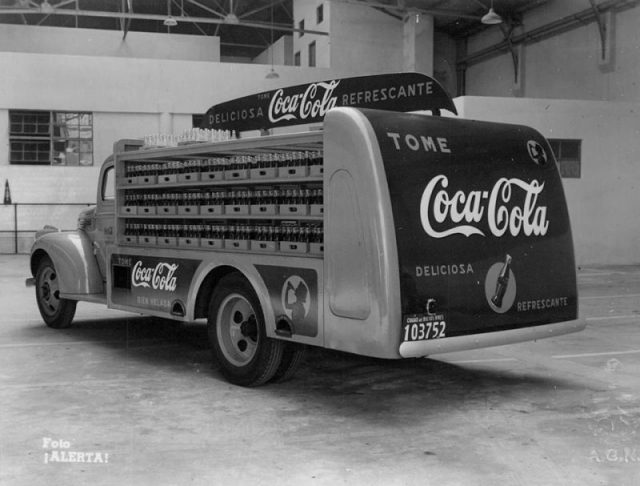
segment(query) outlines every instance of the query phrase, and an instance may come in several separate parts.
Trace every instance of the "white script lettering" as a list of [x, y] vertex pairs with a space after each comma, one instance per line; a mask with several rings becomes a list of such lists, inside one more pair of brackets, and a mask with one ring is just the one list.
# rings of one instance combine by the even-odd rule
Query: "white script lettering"
[[133, 268], [132, 277], [132, 285], [135, 287], [153, 288], [155, 290], [160, 290], [174, 292], [177, 285], [177, 279], [174, 275], [178, 267], [178, 264], [171, 264], [163, 262], [158, 263], [155, 267], [143, 267], [141, 261], [137, 261]]
[[[485, 236], [485, 234], [477, 225], [485, 218], [490, 231], [494, 236], [500, 237], [507, 233], [514, 237], [522, 233], [526, 236], [544, 236], [548, 231], [547, 206], [537, 206], [538, 199], [544, 188], [545, 184], [535, 180], [527, 182], [517, 178], [500, 178], [495, 184], [491, 191], [468, 191], [458, 190], [452, 195], [446, 190], [449, 184], [447, 176], [439, 174], [429, 182], [422, 195], [420, 206], [421, 223], [426, 233], [431, 237], [442, 238], [455, 234], [470, 236], [475, 234]], [[524, 192], [522, 207], [511, 203], [515, 187]], [[448, 226], [440, 230], [435, 229], [435, 224]]]
[[274, 123], [285, 120], [305, 119], [325, 116], [327, 112], [335, 106], [337, 102], [337, 98], [333, 96], [333, 92], [338, 85], [339, 81], [334, 80], [329, 82], [322, 82], [310, 84], [304, 93], [287, 96], [283, 96], [284, 90], [280, 89], [275, 92], [270, 102], [268, 112], [269, 120]]

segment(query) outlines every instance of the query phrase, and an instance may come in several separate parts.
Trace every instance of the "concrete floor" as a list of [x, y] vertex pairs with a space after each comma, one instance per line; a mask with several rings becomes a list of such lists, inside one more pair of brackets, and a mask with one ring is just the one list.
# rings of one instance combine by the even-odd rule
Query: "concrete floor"
[[[9, 485], [360, 485], [640, 485], [640, 266], [580, 269], [581, 309], [589, 324], [584, 332], [542, 341], [449, 355], [413, 362], [388, 362], [314, 349], [293, 381], [251, 390], [227, 384], [211, 364], [203, 325], [175, 326], [81, 302], [73, 328], [57, 331], [46, 328], [39, 317], [32, 288], [26, 289], [27, 256], [0, 256], [0, 485]], [[86, 462], [57, 462], [69, 457]]]

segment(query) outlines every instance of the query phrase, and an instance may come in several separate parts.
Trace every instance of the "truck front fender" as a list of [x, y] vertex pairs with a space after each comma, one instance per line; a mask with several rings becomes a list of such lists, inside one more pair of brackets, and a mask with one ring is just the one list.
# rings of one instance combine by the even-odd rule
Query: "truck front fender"
[[40, 260], [46, 256], [50, 258], [57, 271], [60, 293], [65, 294], [104, 294], [104, 283], [93, 250], [91, 242], [87, 235], [81, 231], [70, 231], [68, 232], [54, 232], [45, 234], [36, 240], [31, 251], [31, 273], [35, 276]]

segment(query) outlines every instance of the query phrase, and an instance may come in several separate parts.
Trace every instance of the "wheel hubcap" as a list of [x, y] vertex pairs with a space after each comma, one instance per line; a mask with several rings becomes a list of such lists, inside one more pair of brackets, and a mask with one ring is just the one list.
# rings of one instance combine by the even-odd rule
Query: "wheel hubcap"
[[236, 366], [244, 366], [252, 360], [256, 353], [259, 338], [258, 333], [258, 325], [253, 308], [247, 299], [239, 294], [231, 294], [225, 298], [220, 306], [217, 317], [217, 331], [218, 342], [222, 352], [227, 360]]
[[57, 276], [53, 268], [48, 267], [42, 272], [39, 283], [38, 288], [39, 295], [43, 310], [43, 311], [49, 315], [54, 315], [58, 310], [60, 305], [59, 290]]

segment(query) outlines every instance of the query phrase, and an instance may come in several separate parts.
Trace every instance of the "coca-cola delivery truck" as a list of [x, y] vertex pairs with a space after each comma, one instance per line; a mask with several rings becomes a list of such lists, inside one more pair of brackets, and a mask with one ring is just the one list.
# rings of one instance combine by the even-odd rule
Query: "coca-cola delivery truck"
[[[111, 308], [183, 321], [206, 319], [211, 347], [223, 375], [234, 384], [250, 386], [291, 377], [307, 345], [390, 359], [410, 358], [542, 338], [580, 330], [572, 237], [561, 179], [549, 144], [536, 130], [523, 126], [465, 120], [440, 115], [443, 109], [455, 114], [455, 105], [435, 81], [418, 73], [332, 80], [263, 93], [212, 107], [204, 117], [203, 128], [210, 134], [234, 134], [218, 140], [183, 143], [173, 147], [153, 148], [138, 140], [121, 140], [100, 171], [96, 207], [81, 212], [76, 231], [43, 230], [34, 243], [30, 260], [38, 307], [46, 324], [54, 328], [69, 327], [78, 301], [101, 303]], [[273, 134], [274, 127], [315, 123], [313, 131]]]

